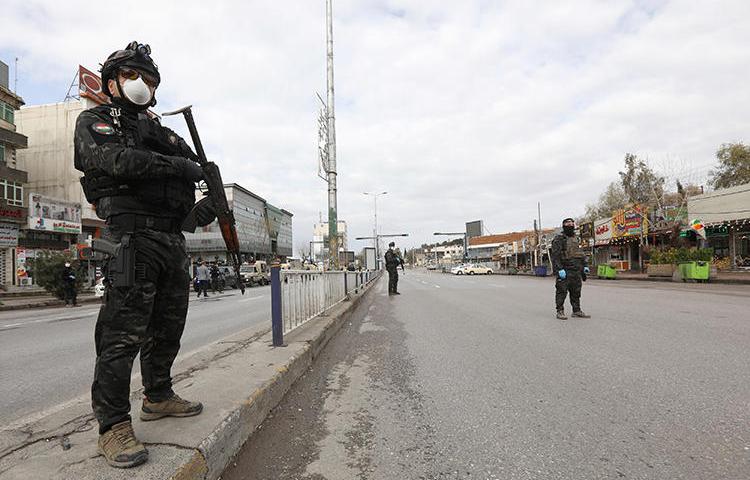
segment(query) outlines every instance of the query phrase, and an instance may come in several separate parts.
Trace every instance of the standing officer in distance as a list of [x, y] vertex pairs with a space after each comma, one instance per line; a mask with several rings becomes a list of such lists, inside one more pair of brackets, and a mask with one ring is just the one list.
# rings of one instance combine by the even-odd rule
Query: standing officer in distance
[[389, 276], [389, 295], [401, 295], [397, 290], [398, 278], [397, 268], [399, 265], [403, 268], [404, 263], [400, 256], [399, 256], [395, 250], [395, 242], [389, 242], [389, 248], [385, 255], [386, 269]]
[[95, 329], [96, 363], [92, 388], [92, 405], [99, 427], [98, 449], [110, 465], [123, 468], [139, 465], [147, 460], [148, 452], [135, 436], [131, 424], [129, 394], [131, 371], [135, 356], [139, 353], [145, 395], [139, 415], [147, 422], [167, 416], [184, 417], [201, 414], [203, 404], [182, 399], [172, 389], [171, 367], [178, 352], [188, 307], [189, 262], [180, 226], [195, 204], [195, 183], [201, 179], [202, 171], [194, 161], [195, 155], [183, 140], [145, 112], [156, 103], [155, 92], [160, 82], [160, 76], [149, 46], [133, 42], [124, 49], [113, 52], [101, 69], [103, 90], [111, 99], [111, 104], [98, 106], [80, 113], [75, 130], [75, 167], [84, 173], [81, 182], [86, 197], [107, 225], [104, 237], [115, 245], [105, 266], [106, 291]]
[[65, 305], [68, 306], [76, 307], [77, 305], [76, 279], [75, 272], [72, 268], [70, 262], [65, 262], [61, 276], [63, 283], [64, 289]]
[[571, 218], [566, 218], [562, 224], [564, 230], [553, 239], [551, 253], [554, 274], [556, 278], [556, 307], [557, 313], [556, 318], [563, 320], [568, 319], [564, 312], [564, 304], [566, 296], [570, 293], [570, 301], [573, 310], [572, 317], [591, 318], [580, 309], [580, 300], [582, 283], [589, 271], [586, 256], [580, 245], [575, 233], [575, 221]]

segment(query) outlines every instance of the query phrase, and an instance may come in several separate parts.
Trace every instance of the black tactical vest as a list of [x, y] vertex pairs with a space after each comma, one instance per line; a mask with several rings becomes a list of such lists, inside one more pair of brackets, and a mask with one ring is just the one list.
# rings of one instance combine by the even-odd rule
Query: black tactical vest
[[76, 168], [85, 172], [80, 181], [88, 202], [94, 204], [99, 217], [104, 218], [125, 213], [130, 213], [184, 219], [194, 204], [195, 200], [195, 184], [181, 177], [115, 179], [102, 170], [91, 168], [84, 171], [83, 165], [78, 160], [79, 150], [81, 155], [99, 155], [98, 148], [108, 143], [118, 143], [129, 148], [154, 151], [163, 155], [184, 156], [186, 152], [180, 152], [174, 134], [163, 128], [159, 123], [143, 114], [136, 114], [132, 112], [118, 111], [111, 105], [103, 105], [87, 110], [102, 121], [91, 125], [79, 125], [78, 128], [89, 128], [95, 132], [93, 145], [79, 145], [76, 151]]

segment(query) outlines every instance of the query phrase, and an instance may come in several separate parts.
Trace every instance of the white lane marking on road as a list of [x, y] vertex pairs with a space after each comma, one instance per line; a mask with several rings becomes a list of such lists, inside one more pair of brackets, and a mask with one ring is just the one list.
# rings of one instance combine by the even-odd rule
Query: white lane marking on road
[[436, 289], [437, 288], [442, 288], [438, 285], [434, 285]]
[[0, 326], [0, 329], [6, 328], [10, 328], [25, 325], [40, 323], [46, 323], [58, 321], [82, 319], [86, 317], [98, 314], [98, 310], [93, 312], [85, 313], [80, 315], [61, 317], [46, 318], [42, 319], [32, 320], [25, 322], [21, 322], [9, 324], [4, 325]]
[[240, 300], [241, 303], [247, 302], [258, 299], [262, 298], [266, 298], [266, 296], [258, 296], [254, 297], [250, 297], [245, 299]]
[[499, 288], [506, 288], [506, 285], [495, 284], [493, 283], [489, 283], [488, 285]]

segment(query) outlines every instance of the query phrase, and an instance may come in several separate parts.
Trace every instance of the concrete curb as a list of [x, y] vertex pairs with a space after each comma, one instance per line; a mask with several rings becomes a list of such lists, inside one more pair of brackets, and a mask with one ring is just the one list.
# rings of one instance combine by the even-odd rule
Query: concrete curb
[[[229, 337], [186, 359], [175, 369], [175, 389], [187, 398], [201, 399], [206, 407], [201, 415], [187, 419], [164, 419], [157, 422], [142, 422], [134, 415], [134, 429], [151, 453], [149, 461], [141, 467], [123, 470], [110, 468], [96, 452], [97, 432], [87, 397], [82, 397], [61, 408], [31, 420], [18, 422], [0, 430], [0, 479], [137, 479], [216, 480], [272, 409], [280, 402], [289, 389], [308, 369], [338, 331], [374, 293], [379, 284], [379, 278], [363, 290], [285, 336], [286, 347], [273, 348], [269, 330]], [[138, 379], [134, 377], [131, 399], [136, 409], [140, 404], [140, 392], [136, 390]]]
[[319, 332], [307, 341], [307, 346], [300, 354], [293, 356], [282, 366], [277, 368], [277, 374], [254, 392], [217, 427], [213, 433], [201, 442], [196, 453], [184, 467], [179, 470], [173, 478], [182, 480], [203, 479], [210, 480], [217, 479], [272, 409], [280, 403], [286, 393], [292, 386], [308, 369], [345, 322], [347, 322], [358, 306], [377, 284], [379, 278], [363, 292], [349, 298], [344, 304], [341, 304], [317, 319], [324, 321]]

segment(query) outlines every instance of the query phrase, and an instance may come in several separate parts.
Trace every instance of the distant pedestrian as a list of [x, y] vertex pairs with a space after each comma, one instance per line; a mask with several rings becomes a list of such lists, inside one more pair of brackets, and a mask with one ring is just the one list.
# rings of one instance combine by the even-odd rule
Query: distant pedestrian
[[70, 262], [66, 262], [62, 274], [62, 279], [64, 291], [64, 298], [66, 306], [76, 307], [77, 305], [76, 277], [75, 272], [72, 268]]
[[215, 292], [223, 293], [223, 286], [221, 285], [222, 279], [222, 275], [220, 269], [216, 263], [212, 263], [210, 267], [210, 271], [211, 285], [212, 293], [217, 293]]
[[397, 269], [399, 265], [403, 268], [404, 262], [395, 250], [395, 242], [389, 242], [389, 248], [385, 255], [386, 270], [387, 270], [389, 277], [389, 295], [401, 295], [398, 291], [398, 274]]
[[210, 279], [210, 273], [209, 269], [206, 265], [206, 261], [202, 261], [200, 266], [197, 267], [196, 272], [196, 277], [198, 284], [198, 298], [200, 298], [202, 292], [205, 298], [207, 296], [207, 292]]
[[572, 317], [591, 318], [581, 310], [580, 302], [582, 283], [589, 272], [587, 258], [575, 234], [575, 221], [571, 218], [566, 218], [563, 222], [563, 231], [554, 238], [552, 243], [551, 254], [554, 275], [556, 276], [556, 318], [563, 320], [567, 319], [564, 310], [564, 304], [567, 294], [570, 293], [570, 302], [572, 306]]

